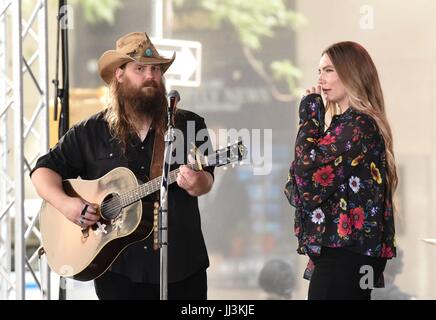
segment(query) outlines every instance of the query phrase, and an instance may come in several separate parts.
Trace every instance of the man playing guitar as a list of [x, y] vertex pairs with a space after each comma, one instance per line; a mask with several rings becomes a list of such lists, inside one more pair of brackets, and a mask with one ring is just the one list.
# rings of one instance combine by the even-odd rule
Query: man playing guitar
[[[110, 181], [116, 181], [123, 188], [120, 177], [102, 178], [112, 170], [121, 167], [128, 168], [139, 181], [146, 181], [157, 177], [161, 172], [163, 157], [163, 136], [166, 129], [166, 117], [168, 104], [163, 79], [163, 75], [176, 57], [168, 59], [159, 55], [145, 32], [132, 32], [117, 40], [116, 49], [105, 52], [99, 60], [99, 71], [101, 78], [110, 86], [111, 100], [106, 109], [72, 127], [48, 153], [40, 158], [31, 173], [31, 179], [39, 195], [58, 212], [55, 217], [64, 219], [57, 224], [69, 223], [79, 235], [80, 240], [84, 243], [94, 237], [104, 237], [109, 218], [102, 220], [101, 209], [99, 205], [85, 199], [87, 193], [92, 194], [91, 188], [81, 196], [66, 192], [63, 180], [79, 178], [86, 180], [98, 180], [99, 184], [105, 184], [108, 189], [112, 188]], [[168, 294], [168, 299], [207, 299], [207, 285], [206, 270], [209, 265], [208, 255], [202, 233], [197, 197], [210, 191], [213, 184], [213, 167], [206, 167], [199, 172], [182, 163], [172, 164], [171, 169], [178, 168], [176, 183], [170, 187], [169, 197]], [[153, 250], [152, 236], [128, 245], [115, 255], [115, 260], [106, 271], [95, 279], [95, 288], [99, 299], [159, 299], [159, 251]], [[184, 135], [183, 160], [187, 163], [188, 146], [192, 143], [198, 146], [211, 141], [206, 135], [203, 141], [189, 141], [189, 123], [195, 124], [195, 133], [206, 128], [204, 119], [195, 113], [178, 109], [175, 115], [175, 125]], [[129, 221], [113, 219], [111, 228], [121, 228]], [[142, 200], [144, 215], [146, 210], [144, 203], [158, 199], [155, 192]], [[70, 252], [74, 240], [65, 239], [67, 244], [59, 250]], [[74, 259], [80, 260], [83, 255], [79, 252]], [[107, 208], [113, 202], [107, 200]], [[106, 242], [111, 249], [112, 241]], [[101, 252], [100, 247], [95, 251]]]

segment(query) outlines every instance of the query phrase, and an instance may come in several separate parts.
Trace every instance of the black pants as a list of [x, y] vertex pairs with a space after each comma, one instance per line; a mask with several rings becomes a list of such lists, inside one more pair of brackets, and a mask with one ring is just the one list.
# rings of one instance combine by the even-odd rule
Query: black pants
[[[139, 283], [131, 282], [129, 278], [117, 273], [107, 272], [94, 281], [96, 293], [100, 300], [160, 300], [160, 286], [156, 284]], [[207, 277], [206, 270], [201, 270], [184, 280], [177, 282], [168, 284], [168, 300], [207, 300]]]
[[[332, 300], [339, 299], [343, 300], [347, 299], [358, 300], [370, 300], [372, 288], [375, 285], [366, 280], [373, 280], [374, 284], [382, 274], [385, 268], [387, 259], [381, 258], [375, 258], [352, 252], [342, 248], [334, 248], [322, 247], [321, 256], [310, 256], [315, 266], [313, 273], [310, 280], [308, 296], [308, 300]], [[370, 277], [371, 272], [367, 271], [371, 269], [373, 277]]]

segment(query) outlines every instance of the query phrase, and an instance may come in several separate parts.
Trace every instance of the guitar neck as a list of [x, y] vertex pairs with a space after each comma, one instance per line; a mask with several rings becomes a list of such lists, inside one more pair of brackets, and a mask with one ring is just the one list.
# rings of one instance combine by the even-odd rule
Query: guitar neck
[[[122, 206], [123, 208], [128, 206], [137, 201], [159, 190], [160, 190], [162, 176], [153, 179], [146, 183], [142, 184], [135, 188], [131, 190], [121, 194], [120, 195]], [[169, 173], [169, 178], [168, 185], [172, 184], [172, 183], [176, 182], [177, 175], [181, 169], [177, 168]], [[193, 169], [196, 166], [191, 165], [187, 165]]]
[[[208, 156], [198, 163], [188, 164], [186, 165], [195, 171], [201, 170], [202, 166], [215, 167], [225, 165], [233, 162], [240, 161], [246, 157], [247, 152], [245, 147], [240, 140], [239, 142], [225, 148], [220, 149], [213, 154]], [[138, 186], [131, 190], [120, 194], [121, 204], [123, 208], [128, 206], [137, 201], [159, 190], [161, 186], [162, 175], [144, 184]], [[181, 169], [177, 168], [169, 173], [169, 177], [168, 186], [176, 181], [177, 175]]]

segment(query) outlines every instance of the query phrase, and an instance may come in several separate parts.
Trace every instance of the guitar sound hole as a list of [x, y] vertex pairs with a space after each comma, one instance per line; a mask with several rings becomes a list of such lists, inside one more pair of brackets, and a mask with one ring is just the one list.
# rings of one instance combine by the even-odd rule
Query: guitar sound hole
[[120, 196], [117, 194], [113, 193], [106, 196], [101, 205], [101, 214], [104, 219], [109, 221], [117, 217], [120, 213], [122, 208], [121, 203]]

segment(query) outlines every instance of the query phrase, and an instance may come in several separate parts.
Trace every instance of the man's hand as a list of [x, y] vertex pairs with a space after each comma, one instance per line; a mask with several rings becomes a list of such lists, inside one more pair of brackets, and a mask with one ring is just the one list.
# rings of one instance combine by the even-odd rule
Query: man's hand
[[79, 198], [73, 197], [66, 197], [61, 208], [59, 208], [62, 214], [64, 214], [66, 218], [83, 228], [91, 226], [97, 222], [100, 218], [97, 212], [97, 206], [87, 202]]
[[183, 189], [187, 191], [189, 195], [194, 196], [199, 196], [207, 193], [211, 190], [213, 183], [213, 177], [209, 172], [205, 171], [195, 171], [191, 169], [188, 166], [184, 165], [180, 167], [180, 171], [177, 176], [177, 184]]
[[96, 213], [97, 209], [97, 205], [91, 204], [77, 197], [71, 197], [66, 194], [63, 189], [61, 176], [53, 170], [48, 168], [40, 167], [34, 171], [31, 177], [33, 183], [39, 195], [53, 206], [67, 218], [72, 222], [84, 228], [95, 224], [99, 219], [99, 215]]

